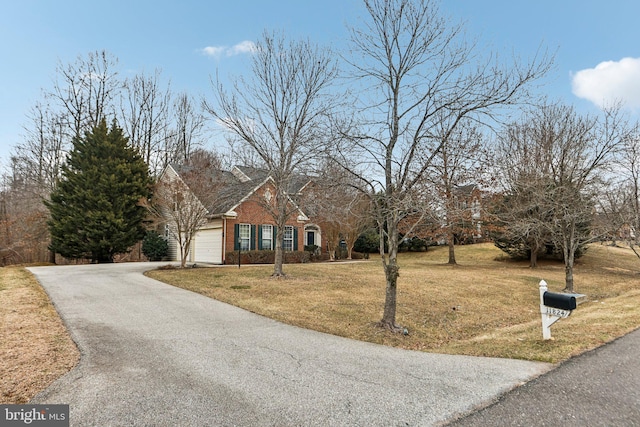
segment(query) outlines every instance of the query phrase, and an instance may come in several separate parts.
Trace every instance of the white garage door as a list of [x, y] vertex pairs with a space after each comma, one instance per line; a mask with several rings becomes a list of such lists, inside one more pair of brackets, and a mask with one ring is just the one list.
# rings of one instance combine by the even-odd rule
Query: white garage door
[[216, 229], [207, 229], [196, 232], [194, 238], [193, 253], [191, 258], [193, 262], [222, 264], [222, 231], [221, 227]]

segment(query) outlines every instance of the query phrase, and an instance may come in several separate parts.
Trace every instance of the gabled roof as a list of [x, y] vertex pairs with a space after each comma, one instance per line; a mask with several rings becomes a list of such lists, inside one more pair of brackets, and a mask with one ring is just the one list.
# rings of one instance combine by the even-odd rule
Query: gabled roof
[[[253, 194], [261, 187], [269, 181], [274, 182], [267, 170], [243, 166], [234, 166], [231, 171], [219, 171], [215, 177], [216, 186], [211, 190], [217, 192], [214, 206], [208, 206], [206, 207], [212, 217], [228, 215], [232, 215], [235, 208]], [[288, 194], [297, 194], [309, 181], [309, 179], [301, 176], [297, 176], [290, 182]], [[192, 170], [190, 166], [170, 165], [179, 176], [183, 173]], [[300, 217], [307, 218], [299, 208]], [[291, 198], [292, 203], [296, 204]]]
[[237, 165], [232, 168], [231, 173], [242, 182], [253, 181], [257, 181], [261, 182], [265, 180], [269, 175], [268, 170], [255, 168], [246, 166], [241, 166]]
[[478, 185], [476, 184], [470, 184], [466, 185], [457, 186], [454, 188], [454, 192], [461, 195], [468, 196], [472, 195], [473, 192], [479, 189]]
[[[237, 165], [233, 167], [231, 172], [240, 180], [244, 182], [248, 181], [259, 182], [263, 182], [271, 175], [268, 170], [246, 166], [241, 166]], [[288, 194], [298, 194], [302, 189], [305, 186], [310, 182], [309, 178], [303, 175], [295, 174], [289, 183], [287, 191]]]

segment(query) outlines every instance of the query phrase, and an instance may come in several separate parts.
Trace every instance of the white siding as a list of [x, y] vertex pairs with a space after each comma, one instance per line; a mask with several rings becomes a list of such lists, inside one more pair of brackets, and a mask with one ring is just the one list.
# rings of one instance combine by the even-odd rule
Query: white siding
[[172, 236], [168, 236], [170, 237], [167, 240], [169, 249], [168, 254], [168, 259], [171, 261], [180, 261], [180, 256], [178, 246], [176, 239]]

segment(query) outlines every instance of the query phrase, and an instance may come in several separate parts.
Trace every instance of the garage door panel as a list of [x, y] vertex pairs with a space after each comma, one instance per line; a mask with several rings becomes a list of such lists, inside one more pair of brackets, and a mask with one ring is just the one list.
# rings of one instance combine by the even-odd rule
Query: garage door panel
[[222, 262], [222, 228], [214, 229], [201, 230], [196, 233], [194, 237], [194, 253], [192, 259], [195, 262], [221, 264]]

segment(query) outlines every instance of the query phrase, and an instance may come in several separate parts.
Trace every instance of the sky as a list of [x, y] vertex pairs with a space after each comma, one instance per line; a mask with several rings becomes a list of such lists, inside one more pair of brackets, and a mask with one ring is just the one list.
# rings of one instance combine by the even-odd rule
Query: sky
[[[29, 110], [38, 101], [43, 101], [42, 90], [52, 88], [57, 64], [69, 64], [91, 52], [105, 50], [118, 58], [121, 77], [161, 70], [163, 79], [170, 80], [173, 91], [200, 96], [211, 96], [211, 76], [242, 75], [249, 72], [250, 47], [265, 30], [280, 31], [291, 38], [307, 38], [338, 50], [347, 48], [348, 26], [357, 26], [365, 14], [362, 0], [173, 0], [111, 0], [103, 2], [67, 0], [0, 0], [0, 164], [7, 164], [13, 145], [22, 140]], [[640, 101], [640, 0], [441, 0], [440, 9], [453, 22], [463, 21], [469, 37], [477, 40], [480, 51], [490, 51], [503, 56], [517, 55], [524, 60], [533, 56], [540, 47], [556, 53], [555, 65], [540, 90], [551, 98], [573, 105], [582, 111], [590, 111], [613, 99], [625, 101], [633, 118], [637, 119]]]

